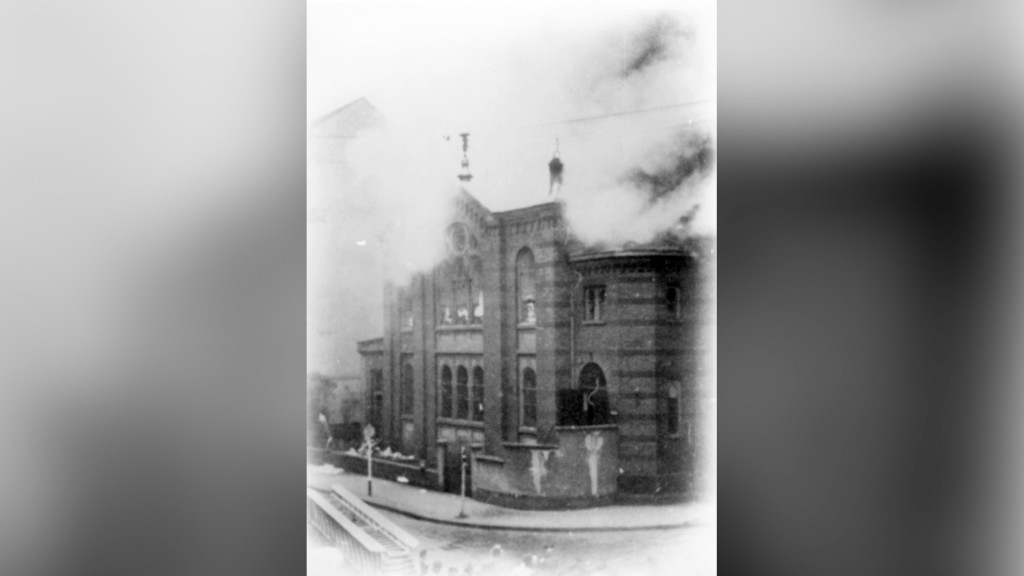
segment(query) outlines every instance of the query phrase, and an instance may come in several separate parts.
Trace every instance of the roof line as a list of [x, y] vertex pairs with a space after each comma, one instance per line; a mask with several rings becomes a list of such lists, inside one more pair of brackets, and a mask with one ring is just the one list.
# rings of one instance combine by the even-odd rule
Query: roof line
[[324, 122], [331, 117], [340, 113], [351, 107], [352, 107], [361, 102], [364, 102], [378, 112], [380, 111], [365, 97], [361, 97], [341, 107], [327, 113], [314, 120], [309, 126], [315, 126]]

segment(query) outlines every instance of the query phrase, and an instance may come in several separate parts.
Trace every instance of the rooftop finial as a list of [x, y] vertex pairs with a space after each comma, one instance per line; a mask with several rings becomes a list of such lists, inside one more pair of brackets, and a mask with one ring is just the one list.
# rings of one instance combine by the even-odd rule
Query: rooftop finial
[[559, 157], [559, 140], [556, 136], [555, 149], [552, 160], [549, 163], [550, 178], [549, 195], [555, 195], [562, 185], [562, 177], [564, 166]]
[[462, 169], [458, 177], [460, 181], [467, 182], [471, 180], [472, 176], [469, 170], [468, 151], [468, 143], [469, 133], [461, 133], [460, 136], [463, 142], [463, 149], [464, 155], [461, 163]]

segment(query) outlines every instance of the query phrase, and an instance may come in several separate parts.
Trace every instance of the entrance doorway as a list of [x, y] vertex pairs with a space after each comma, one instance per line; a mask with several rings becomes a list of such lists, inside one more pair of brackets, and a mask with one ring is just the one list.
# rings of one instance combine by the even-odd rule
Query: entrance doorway
[[[439, 464], [442, 468], [442, 487], [443, 491], [455, 494], [461, 494], [461, 443], [438, 443], [439, 451]], [[465, 444], [466, 456], [466, 495], [470, 496], [472, 492], [472, 480], [470, 460], [470, 446]]]
[[610, 402], [606, 379], [603, 371], [598, 364], [592, 362], [583, 366], [580, 373], [579, 382], [579, 389], [581, 393], [581, 424], [586, 425], [597, 425], [612, 423]]

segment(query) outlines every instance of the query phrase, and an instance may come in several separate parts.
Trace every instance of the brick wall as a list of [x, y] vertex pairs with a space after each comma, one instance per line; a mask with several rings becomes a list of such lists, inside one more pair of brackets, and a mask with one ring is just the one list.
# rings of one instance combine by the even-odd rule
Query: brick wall
[[[484, 454], [502, 458], [519, 458], [519, 448], [508, 448], [505, 443], [552, 442], [557, 416], [557, 390], [577, 387], [580, 370], [586, 363], [596, 363], [604, 373], [611, 409], [617, 413], [618, 478], [624, 491], [656, 492], [682, 485], [693, 470], [696, 439], [692, 433], [668, 434], [669, 389], [676, 388], [682, 429], [697, 429], [698, 382], [702, 376], [698, 356], [703, 353], [698, 324], [703, 305], [697, 271], [684, 253], [610, 253], [598, 258], [571, 259], [557, 204], [548, 204], [491, 215], [467, 195], [457, 206], [454, 218], [467, 224], [476, 238], [482, 266], [477, 285], [484, 293], [483, 323], [471, 328], [438, 327], [439, 283], [444, 281], [437, 270], [419, 276], [407, 287], [388, 289], [382, 350], [387, 423], [379, 433], [384, 440], [436, 465], [439, 408], [438, 364], [442, 358], [484, 367]], [[534, 254], [536, 323], [529, 327], [520, 325], [517, 296], [516, 256], [526, 247]], [[537, 429], [523, 429], [521, 420], [520, 373], [523, 366], [534, 367], [537, 377]], [[605, 315], [600, 323], [585, 323], [583, 293], [592, 284], [606, 287]], [[401, 362], [413, 365], [415, 401], [412, 414], [399, 413]], [[666, 307], [666, 288], [680, 287], [680, 313], [672, 315]], [[401, 332], [402, 298], [412, 310], [414, 328]]]

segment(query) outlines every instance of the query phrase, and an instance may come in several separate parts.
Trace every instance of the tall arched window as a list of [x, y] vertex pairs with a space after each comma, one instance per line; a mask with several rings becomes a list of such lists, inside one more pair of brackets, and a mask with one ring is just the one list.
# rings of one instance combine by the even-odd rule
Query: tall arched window
[[610, 404], [605, 376], [602, 369], [595, 363], [588, 363], [581, 370], [579, 379], [580, 387], [583, 397], [583, 423], [589, 425], [605, 424], [610, 423]]
[[443, 366], [441, 374], [441, 396], [440, 400], [441, 404], [441, 417], [448, 418], [452, 417], [452, 370], [447, 366]]
[[516, 256], [516, 292], [519, 323], [535, 324], [536, 320], [536, 268], [533, 253], [529, 248], [522, 248]]
[[484, 372], [482, 368], [478, 366], [473, 369], [472, 398], [472, 402], [473, 420], [478, 421], [483, 421], [484, 417]]
[[445, 260], [435, 271], [435, 283], [437, 324], [448, 325], [455, 324], [457, 316], [454, 279], [456, 271], [455, 263], [451, 260]]
[[455, 324], [469, 324], [471, 320], [471, 312], [473, 305], [473, 281], [465, 259], [461, 257], [455, 260], [453, 283], [453, 287], [455, 298]]
[[457, 367], [457, 383], [456, 387], [457, 405], [457, 412], [456, 417], [460, 419], [469, 419], [469, 409], [468, 370], [463, 366]]
[[677, 385], [673, 384], [668, 389], [666, 407], [666, 416], [667, 430], [668, 434], [673, 435], [679, 434], [680, 431], [679, 390]]
[[401, 410], [403, 414], [413, 414], [413, 403], [414, 393], [413, 370], [411, 364], [404, 364], [402, 368]]
[[670, 286], [666, 288], [666, 308], [668, 312], [674, 319], [682, 319], [682, 307], [683, 303], [682, 298], [682, 293], [680, 287], [676, 286]]
[[470, 320], [472, 324], [478, 324], [482, 323], [484, 312], [484, 294], [482, 288], [483, 267], [482, 260], [479, 256], [473, 256], [470, 261], [470, 265], [471, 287], [469, 296], [471, 300], [470, 305], [471, 309]]
[[522, 384], [521, 388], [522, 402], [522, 426], [529, 427], [537, 427], [537, 381], [535, 372], [532, 368], [526, 367], [522, 373]]

